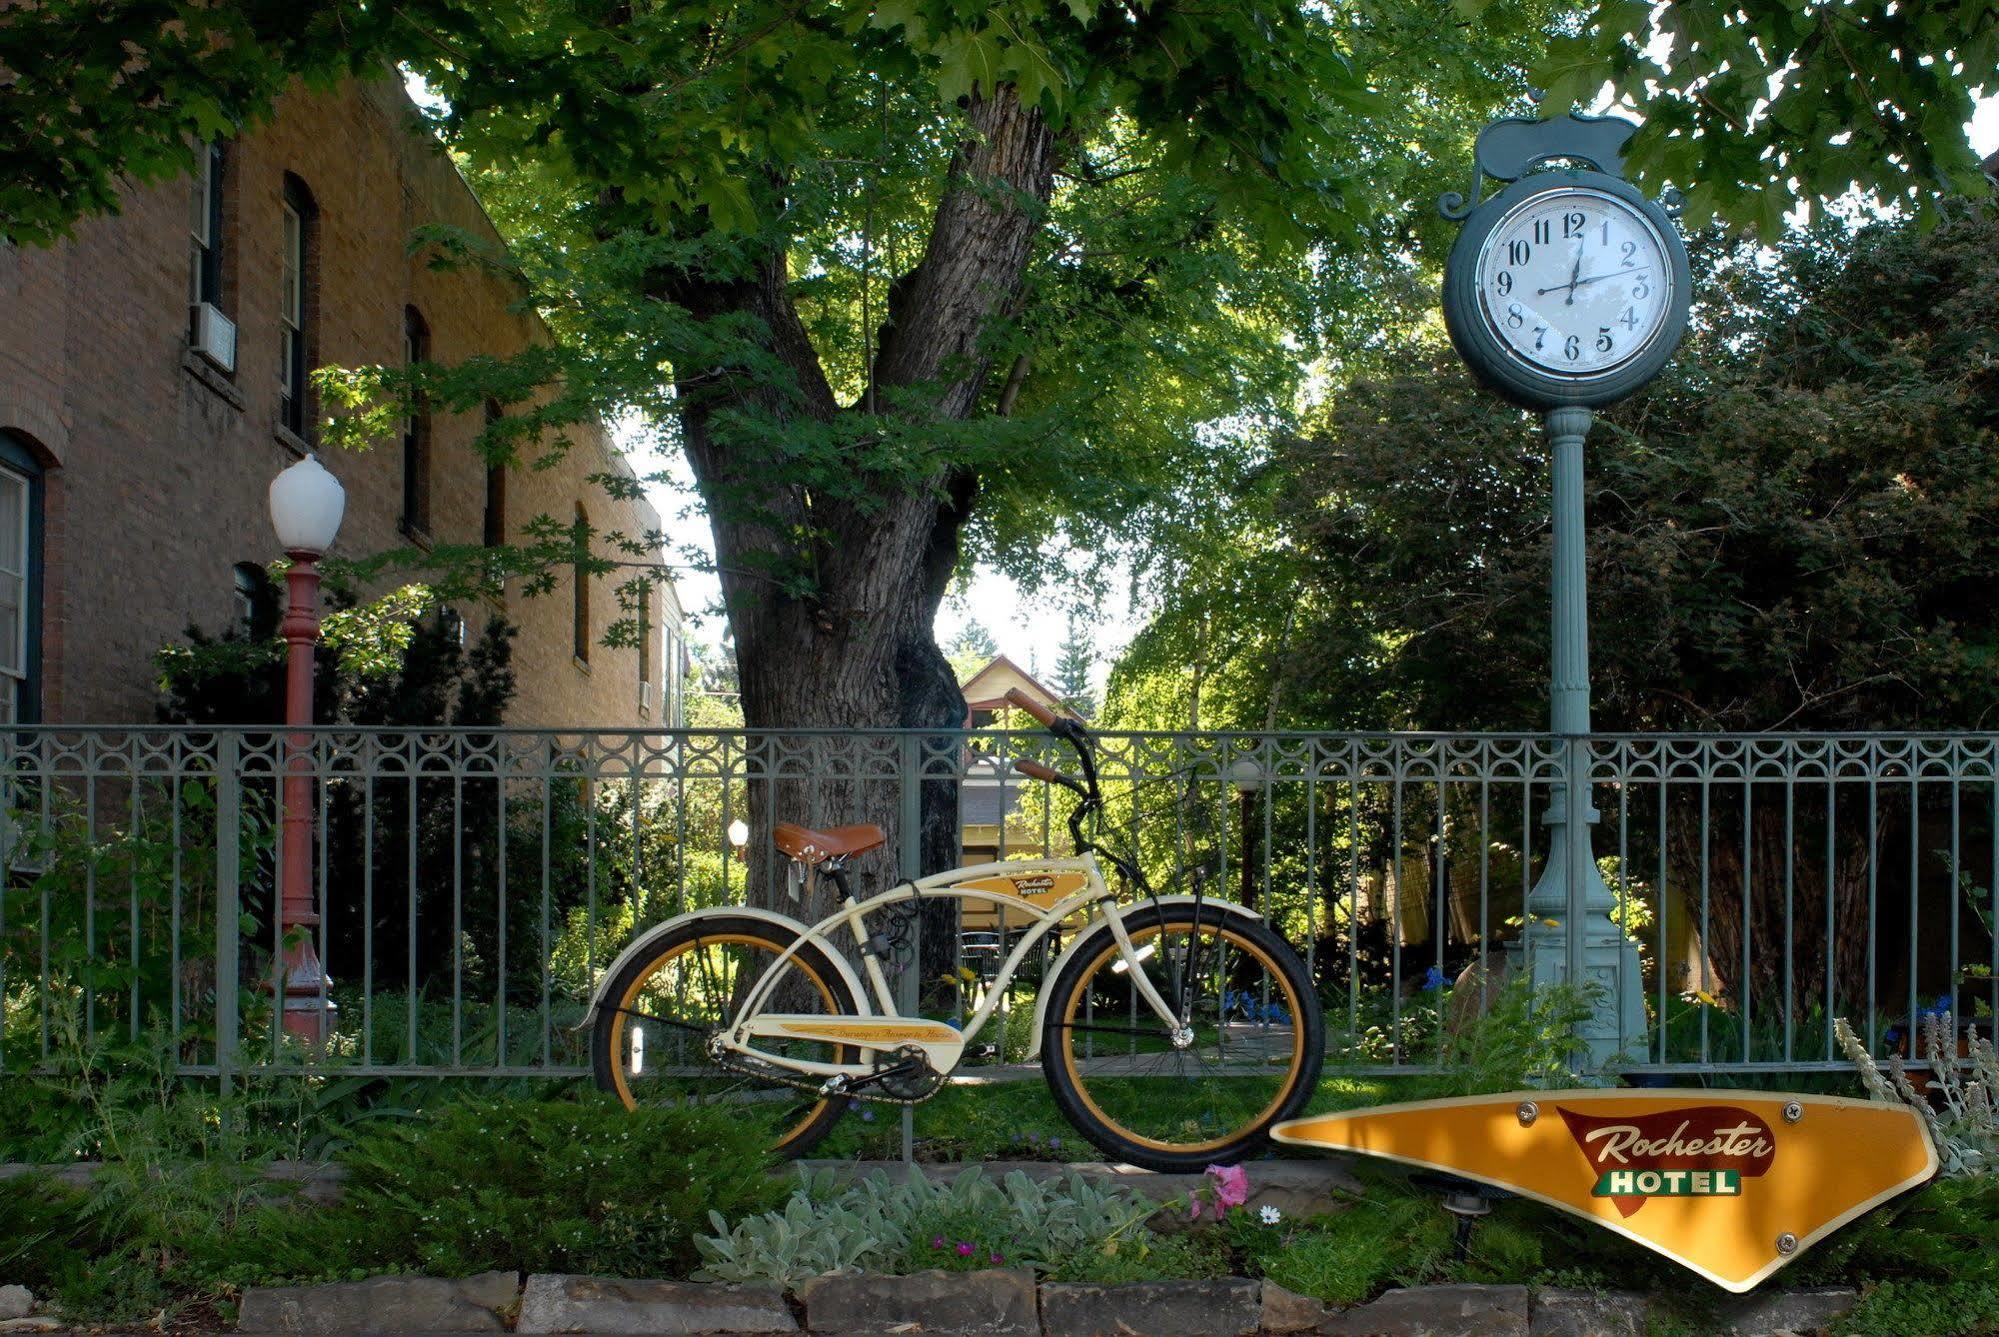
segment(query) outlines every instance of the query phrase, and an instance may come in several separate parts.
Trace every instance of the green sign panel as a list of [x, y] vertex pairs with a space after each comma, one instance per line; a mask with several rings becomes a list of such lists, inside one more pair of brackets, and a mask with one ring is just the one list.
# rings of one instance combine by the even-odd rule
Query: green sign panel
[[1732, 1169], [1674, 1169], [1670, 1170], [1615, 1170], [1602, 1173], [1593, 1190], [1593, 1196], [1617, 1198], [1667, 1196], [1739, 1196], [1741, 1192], [1740, 1172]]

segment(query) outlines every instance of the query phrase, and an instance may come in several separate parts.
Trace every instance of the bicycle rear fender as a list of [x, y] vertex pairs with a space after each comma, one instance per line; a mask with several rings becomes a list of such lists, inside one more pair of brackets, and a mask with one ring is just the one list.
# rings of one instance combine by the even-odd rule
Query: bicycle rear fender
[[[1103, 936], [1112, 932], [1107, 921], [1101, 919], [1076, 937], [1043, 975], [1044, 985], [1038, 996], [1033, 1022], [1031, 1044], [1025, 1060], [1031, 1062], [1040, 1057], [1046, 1009], [1052, 992], [1047, 986], [1060, 977], [1063, 969], [1086, 946], [1095, 951]], [[1211, 911], [1262, 923], [1262, 916], [1249, 908], [1234, 902], [1202, 896], [1199, 901], [1203, 915]], [[1156, 901], [1162, 908], [1182, 905], [1192, 906], [1197, 899], [1190, 895], [1159, 896]], [[1120, 907], [1127, 914], [1152, 903], [1151, 897], [1136, 904]]]
[[[797, 938], [803, 938], [810, 929], [802, 921], [775, 911], [756, 907], [716, 906], [690, 912], [665, 921], [636, 938], [604, 970], [600, 976], [586, 1013], [575, 1029], [586, 1030], [592, 1026], [612, 981], [631, 960], [650, 949], [657, 940], [691, 922], [705, 918], [749, 918], [763, 921], [790, 931]], [[858, 975], [840, 952], [822, 945], [821, 950], [841, 976], [862, 1015], [871, 1015], [869, 997]]]

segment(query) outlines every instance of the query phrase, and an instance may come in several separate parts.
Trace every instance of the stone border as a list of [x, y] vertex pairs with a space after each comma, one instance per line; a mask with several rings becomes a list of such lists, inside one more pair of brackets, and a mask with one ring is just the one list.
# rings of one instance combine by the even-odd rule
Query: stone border
[[[954, 1273], [933, 1270], [904, 1276], [833, 1274], [808, 1281], [789, 1294], [774, 1286], [725, 1285], [536, 1274], [524, 1279], [502, 1271], [463, 1279], [393, 1276], [322, 1286], [250, 1289], [242, 1295], [237, 1332], [317, 1334], [468, 1333], [731, 1335], [822, 1334], [835, 1337], [942, 1334], [965, 1337], [1641, 1337], [1657, 1318], [1699, 1322], [1703, 1331], [1761, 1337], [1824, 1331], [1855, 1307], [1858, 1292], [1845, 1288], [1769, 1292], [1726, 1300], [1703, 1315], [1690, 1315], [1637, 1293], [1539, 1289], [1516, 1285], [1441, 1285], [1388, 1291], [1372, 1301], [1342, 1309], [1248, 1278], [1125, 1284], [1037, 1283], [1031, 1271], [1015, 1269]], [[0, 1333], [61, 1331], [61, 1324], [45, 1314], [0, 1319]]]

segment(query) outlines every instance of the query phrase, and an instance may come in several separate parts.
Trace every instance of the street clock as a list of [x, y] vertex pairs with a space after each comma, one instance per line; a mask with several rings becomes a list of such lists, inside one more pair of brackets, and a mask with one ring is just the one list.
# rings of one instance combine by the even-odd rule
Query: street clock
[[[1688, 258], [1677, 228], [1668, 213], [1621, 178], [1619, 150], [1636, 127], [1622, 119], [1567, 116], [1547, 121], [1505, 120], [1488, 127], [1478, 138], [1477, 172], [1512, 183], [1473, 208], [1454, 194], [1442, 201], [1445, 215], [1466, 220], [1446, 264], [1443, 304], [1447, 327], [1461, 356], [1486, 388], [1527, 408], [1599, 407], [1627, 397], [1658, 374], [1684, 335], [1690, 296]], [[1548, 161], [1591, 164], [1536, 169]]]
[[[1564, 759], [1542, 814], [1550, 834], [1541, 875], [1526, 896], [1522, 932], [1506, 944], [1512, 967], [1541, 987], [1559, 984], [1598, 986], [1590, 1018], [1576, 1027], [1594, 1069], [1647, 1048], [1643, 971], [1634, 942], [1614, 917], [1619, 905], [1598, 869], [1590, 828], [1601, 818], [1593, 802], [1583, 451], [1595, 410], [1631, 395], [1659, 373], [1684, 336], [1691, 294], [1687, 255], [1672, 216], [1623, 179], [1622, 149], [1638, 127], [1622, 118], [1567, 115], [1546, 120], [1504, 119], [1478, 134], [1471, 197], [1448, 193], [1439, 203], [1445, 217], [1464, 223], [1446, 263], [1443, 303], [1450, 338], [1478, 380], [1497, 395], [1541, 414], [1551, 477], [1550, 742]], [[1479, 199], [1486, 179], [1507, 183], [1488, 199]]]

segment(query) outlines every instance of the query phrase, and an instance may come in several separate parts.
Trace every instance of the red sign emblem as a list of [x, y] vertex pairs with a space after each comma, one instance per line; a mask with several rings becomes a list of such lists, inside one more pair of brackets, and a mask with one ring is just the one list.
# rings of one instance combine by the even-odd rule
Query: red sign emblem
[[1704, 1106], [1621, 1116], [1590, 1115], [1558, 1105], [1557, 1109], [1576, 1144], [1598, 1177], [1592, 1196], [1610, 1198], [1624, 1218], [1632, 1216], [1653, 1196], [1737, 1197], [1741, 1195], [1743, 1176], [1762, 1177], [1775, 1160], [1776, 1139], [1767, 1123], [1751, 1112], [1731, 1106]]

